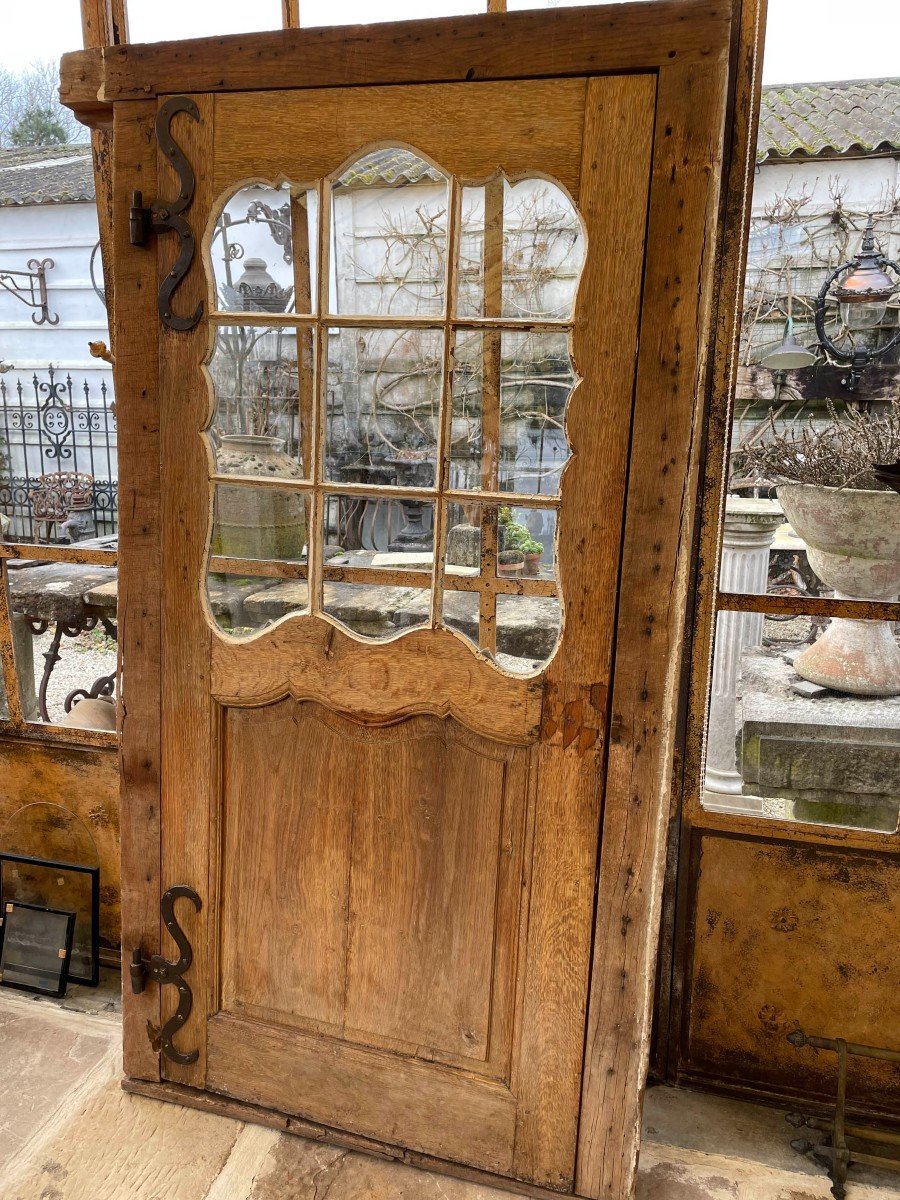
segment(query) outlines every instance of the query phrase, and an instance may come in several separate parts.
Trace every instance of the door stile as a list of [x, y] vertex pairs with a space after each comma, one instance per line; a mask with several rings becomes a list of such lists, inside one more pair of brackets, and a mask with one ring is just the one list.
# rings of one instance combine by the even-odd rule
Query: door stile
[[[196, 189], [186, 218], [195, 236], [195, 254], [187, 275], [173, 296], [173, 311], [188, 314], [202, 301], [205, 315], [190, 331], [174, 331], [159, 323], [159, 353], [162, 471], [162, 551], [164, 594], [162, 857], [162, 888], [184, 883], [196, 890], [203, 904], [199, 914], [182, 901], [174, 911], [195, 953], [186, 979], [193, 993], [193, 1012], [175, 1039], [180, 1051], [198, 1050], [197, 1061], [187, 1066], [163, 1060], [165, 1078], [201, 1088], [205, 1083], [207, 1003], [211, 993], [210, 937], [215, 924], [211, 846], [216, 778], [215, 707], [210, 696], [210, 632], [202, 600], [211, 506], [208, 453], [200, 435], [208, 420], [209, 392], [202, 367], [213, 333], [207, 321], [209, 298], [201, 251], [203, 215], [214, 208], [209, 165], [213, 155], [214, 101], [210, 95], [194, 95], [200, 121], [177, 115], [171, 133], [195, 171]], [[177, 250], [174, 238], [160, 237], [157, 244], [160, 282], [171, 269]], [[159, 198], [178, 195], [176, 177], [159, 149]], [[174, 996], [163, 995], [163, 1020], [174, 1012]], [[162, 945], [170, 947], [167, 934]]]
[[[577, 304], [573, 344], [575, 368], [583, 377], [571, 399], [566, 429], [573, 454], [565, 470], [559, 533], [560, 592], [566, 606], [578, 603], [580, 578], [591, 582], [577, 621], [571, 622], [546, 673], [540, 744], [536, 753], [539, 774], [522, 1035], [520, 1090], [514, 1174], [559, 1188], [572, 1187], [582, 1064], [605, 733], [629, 431], [621, 406], [633, 396], [656, 85], [655, 76], [646, 74], [588, 80], [578, 204], [591, 232]], [[609, 174], [616, 169], [615, 202], [610, 199]], [[557, 836], [561, 827], [570, 831], [567, 839]]]
[[[727, 44], [705, 65], [662, 67], [660, 75], [637, 382], [623, 545], [606, 795], [617, 802], [605, 804], [576, 1178], [577, 1194], [616, 1200], [633, 1188], [640, 1137], [640, 1103], [648, 1061], [669, 795], [672, 775], [677, 692], [695, 515], [702, 419], [705, 406], [706, 347], [697, 333], [708, 325], [717, 247], [708, 230], [716, 230], [727, 79], [721, 60], [729, 53]], [[612, 1038], [609, 1032], [637, 1019], [636, 1038]], [[611, 1122], [610, 1112], [629, 1114]]]
[[[120, 515], [118, 571], [120, 736], [120, 809], [122, 877], [122, 947], [124, 960], [136, 949], [147, 955], [160, 951], [161, 662], [160, 439], [158, 400], [156, 282], [156, 257], [129, 244], [129, 210], [132, 191], [141, 188], [148, 197], [156, 194], [155, 100], [146, 100], [115, 108], [113, 245], [118, 299], [115, 377], [118, 394], [118, 445], [120, 476]], [[160, 1026], [159, 988], [153, 986], [136, 995], [126, 989], [123, 1006], [124, 1068], [129, 1077], [159, 1080], [159, 1058], [146, 1036], [147, 1025]]]

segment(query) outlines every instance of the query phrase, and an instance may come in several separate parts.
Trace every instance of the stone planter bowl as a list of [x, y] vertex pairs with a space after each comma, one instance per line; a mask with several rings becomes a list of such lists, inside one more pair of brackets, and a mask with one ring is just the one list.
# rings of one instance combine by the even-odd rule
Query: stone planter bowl
[[[816, 575], [841, 598], [895, 600], [900, 592], [900, 494], [882, 491], [842, 489], [800, 483], [779, 485], [777, 495], [796, 534], [806, 543], [809, 562]], [[801, 677], [830, 688], [856, 695], [891, 696], [900, 694], [900, 651], [889, 623], [833, 618], [822, 636], [795, 659], [794, 668]]]

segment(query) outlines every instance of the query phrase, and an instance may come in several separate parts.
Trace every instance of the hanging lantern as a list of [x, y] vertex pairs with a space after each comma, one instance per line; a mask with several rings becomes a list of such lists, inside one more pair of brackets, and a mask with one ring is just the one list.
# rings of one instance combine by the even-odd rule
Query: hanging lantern
[[879, 328], [885, 316], [888, 303], [897, 290], [900, 279], [900, 266], [883, 255], [876, 245], [873, 219], [869, 217], [859, 252], [850, 262], [843, 264], [829, 275], [818, 294], [815, 310], [816, 331], [822, 346], [833, 359], [850, 364], [850, 370], [841, 382], [851, 390], [855, 388], [861, 374], [873, 359], [880, 357], [900, 343], [900, 331], [876, 349], [854, 343], [849, 346], [838, 346], [825, 330], [826, 304], [829, 299], [836, 302], [843, 327], [851, 334]]
[[783, 341], [776, 348], [768, 352], [760, 361], [760, 365], [774, 371], [791, 371], [806, 368], [815, 364], [816, 360], [815, 353], [798, 342], [794, 335], [793, 319], [789, 315], [785, 324]]
[[241, 297], [244, 312], [265, 312], [280, 313], [285, 311], [291, 294], [292, 288], [282, 288], [268, 272], [266, 262], [258, 258], [250, 258], [245, 260], [243, 272], [236, 282], [235, 288]]

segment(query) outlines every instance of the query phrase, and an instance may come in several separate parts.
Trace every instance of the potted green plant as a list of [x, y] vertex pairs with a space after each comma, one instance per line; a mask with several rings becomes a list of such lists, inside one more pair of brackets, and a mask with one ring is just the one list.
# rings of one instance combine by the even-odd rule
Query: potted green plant
[[[878, 473], [880, 467], [900, 461], [900, 398], [879, 416], [852, 410], [840, 417], [829, 403], [830, 424], [817, 430], [810, 424], [780, 432], [770, 414], [770, 439], [742, 451], [740, 468], [752, 477], [776, 484], [779, 501], [796, 534], [806, 543], [808, 560], [815, 574], [840, 598], [895, 600], [900, 589], [900, 497]], [[900, 695], [900, 649], [889, 622], [833, 618], [822, 636], [795, 659], [794, 670], [805, 679], [846, 693], [870, 696]]]
[[533, 577], [537, 576], [539, 572], [541, 559], [544, 548], [543, 543], [531, 537], [524, 542], [522, 548], [524, 555], [524, 573], [526, 576]]
[[507, 548], [498, 552], [497, 561], [497, 574], [501, 577], [516, 577], [521, 573], [525, 565], [524, 553], [521, 549], [513, 548]]

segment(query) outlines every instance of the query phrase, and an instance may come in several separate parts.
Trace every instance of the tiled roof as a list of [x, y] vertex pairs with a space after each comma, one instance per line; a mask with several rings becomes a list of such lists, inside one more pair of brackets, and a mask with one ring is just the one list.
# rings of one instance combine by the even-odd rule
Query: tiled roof
[[0, 207], [94, 201], [95, 192], [90, 145], [65, 145], [60, 146], [5, 150], [0, 150]]
[[351, 165], [340, 178], [340, 184], [345, 187], [399, 187], [420, 182], [424, 179], [439, 181], [443, 178], [440, 173], [412, 152], [401, 148], [389, 148], [372, 151]]
[[757, 154], [758, 161], [770, 158], [828, 157], [900, 150], [900, 78], [768, 86], [763, 88]]

